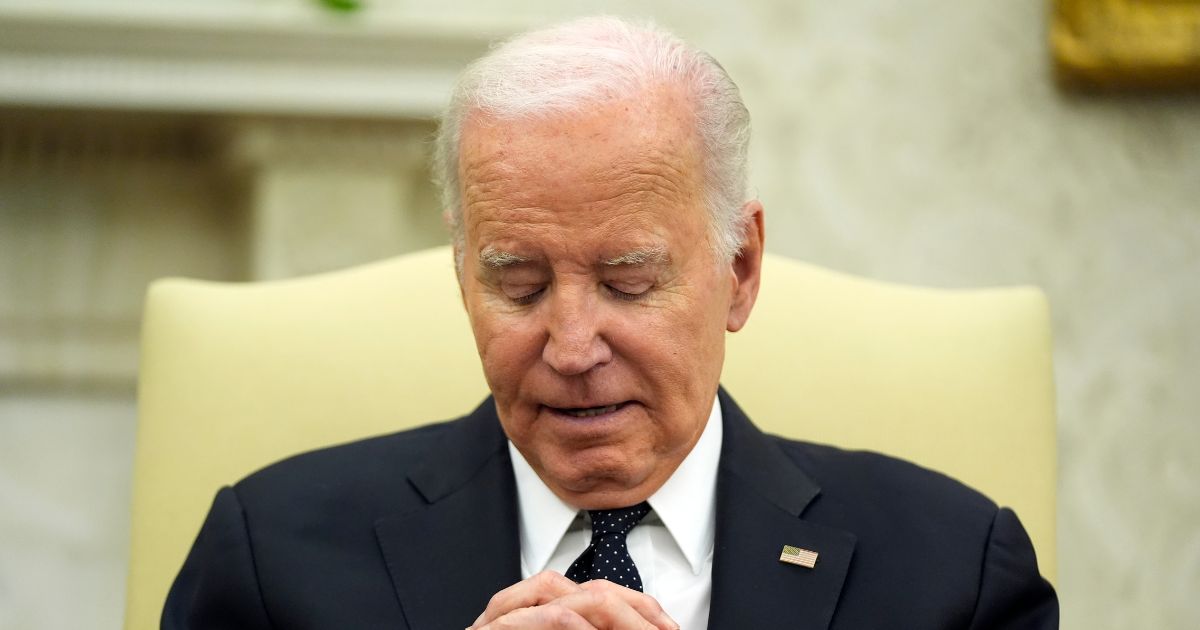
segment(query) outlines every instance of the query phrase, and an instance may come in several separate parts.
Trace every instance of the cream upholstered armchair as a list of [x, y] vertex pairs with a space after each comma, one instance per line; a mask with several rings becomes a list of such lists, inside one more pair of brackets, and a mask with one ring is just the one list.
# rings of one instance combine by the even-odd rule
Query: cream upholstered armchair
[[[167, 591], [200, 526], [215, 490], [268, 463], [301, 450], [454, 417], [470, 410], [487, 392], [446, 247], [333, 273], [286, 281], [237, 285], [174, 279], [158, 281], [149, 290], [144, 327], [126, 629], [154, 629]], [[1033, 539], [1044, 574], [1053, 579], [1055, 564], [1055, 422], [1048, 313], [1043, 294], [1032, 288], [948, 291], [891, 285], [848, 276], [768, 254], [758, 303], [746, 329], [730, 337], [723, 382], [751, 417], [765, 430], [803, 439], [891, 453], [951, 474], [1017, 510]]]

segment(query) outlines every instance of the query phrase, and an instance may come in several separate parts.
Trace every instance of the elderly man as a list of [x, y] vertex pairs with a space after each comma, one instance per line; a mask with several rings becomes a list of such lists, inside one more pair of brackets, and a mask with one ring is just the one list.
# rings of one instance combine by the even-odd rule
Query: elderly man
[[1029, 540], [1014, 515], [952, 480], [893, 459], [768, 437], [758, 431], [719, 385], [726, 334], [745, 325], [757, 296], [763, 241], [763, 207], [744, 193], [749, 119], [735, 85], [714, 60], [657, 28], [599, 17], [520, 35], [469, 67], [459, 82], [441, 129], [438, 159], [463, 296], [492, 398], [460, 420], [311, 453], [268, 467], [220, 493], [167, 602], [165, 628], [842, 628], [1055, 628], [1058, 614], [1054, 592], [1039, 575]]

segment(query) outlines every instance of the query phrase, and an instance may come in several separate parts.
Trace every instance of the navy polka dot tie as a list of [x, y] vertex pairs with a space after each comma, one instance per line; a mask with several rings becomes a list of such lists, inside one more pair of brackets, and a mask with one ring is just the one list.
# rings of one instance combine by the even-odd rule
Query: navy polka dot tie
[[596, 579], [603, 579], [640, 592], [643, 588], [641, 578], [628, 550], [626, 536], [651, 510], [648, 503], [643, 502], [635, 506], [611, 510], [599, 510], [589, 511], [592, 524], [592, 537], [590, 546], [572, 563], [565, 576], [578, 583]]

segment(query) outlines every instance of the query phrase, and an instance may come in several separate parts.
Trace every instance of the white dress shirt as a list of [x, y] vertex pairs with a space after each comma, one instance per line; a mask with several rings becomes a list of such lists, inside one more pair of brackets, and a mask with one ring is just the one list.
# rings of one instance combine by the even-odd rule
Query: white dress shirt
[[[722, 441], [722, 416], [719, 404], [714, 400], [708, 421], [696, 445], [664, 485], [647, 500], [653, 510], [626, 537], [630, 553], [640, 573], [645, 593], [655, 598], [683, 630], [703, 630], [707, 628], [711, 594], [711, 579], [715, 524], [715, 500], [716, 478]], [[587, 547], [591, 538], [590, 522], [585, 511], [577, 510], [560, 499], [544, 484], [517, 449], [509, 442], [517, 487], [520, 516], [519, 524], [522, 573], [525, 578], [547, 569], [563, 573]]]

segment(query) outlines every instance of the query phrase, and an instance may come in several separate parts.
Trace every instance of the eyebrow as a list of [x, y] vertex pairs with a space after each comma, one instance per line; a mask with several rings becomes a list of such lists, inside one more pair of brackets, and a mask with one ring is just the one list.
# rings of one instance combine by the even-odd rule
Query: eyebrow
[[479, 254], [479, 263], [484, 268], [496, 271], [516, 266], [530, 262], [531, 259], [510, 252], [498, 250], [491, 247], [487, 247]]
[[[670, 262], [670, 257], [665, 247], [658, 246], [628, 251], [613, 258], [602, 261], [602, 265], [611, 267], [620, 266], [637, 266], [651, 264], [666, 264]], [[479, 262], [482, 267], [493, 271], [497, 271], [532, 262], [531, 258], [515, 254], [510, 252], [487, 247], [479, 254]]]
[[665, 247], [659, 246], [634, 250], [622, 254], [614, 258], [603, 261], [604, 266], [635, 266], [651, 264], [667, 264], [670, 260], [670, 256]]

